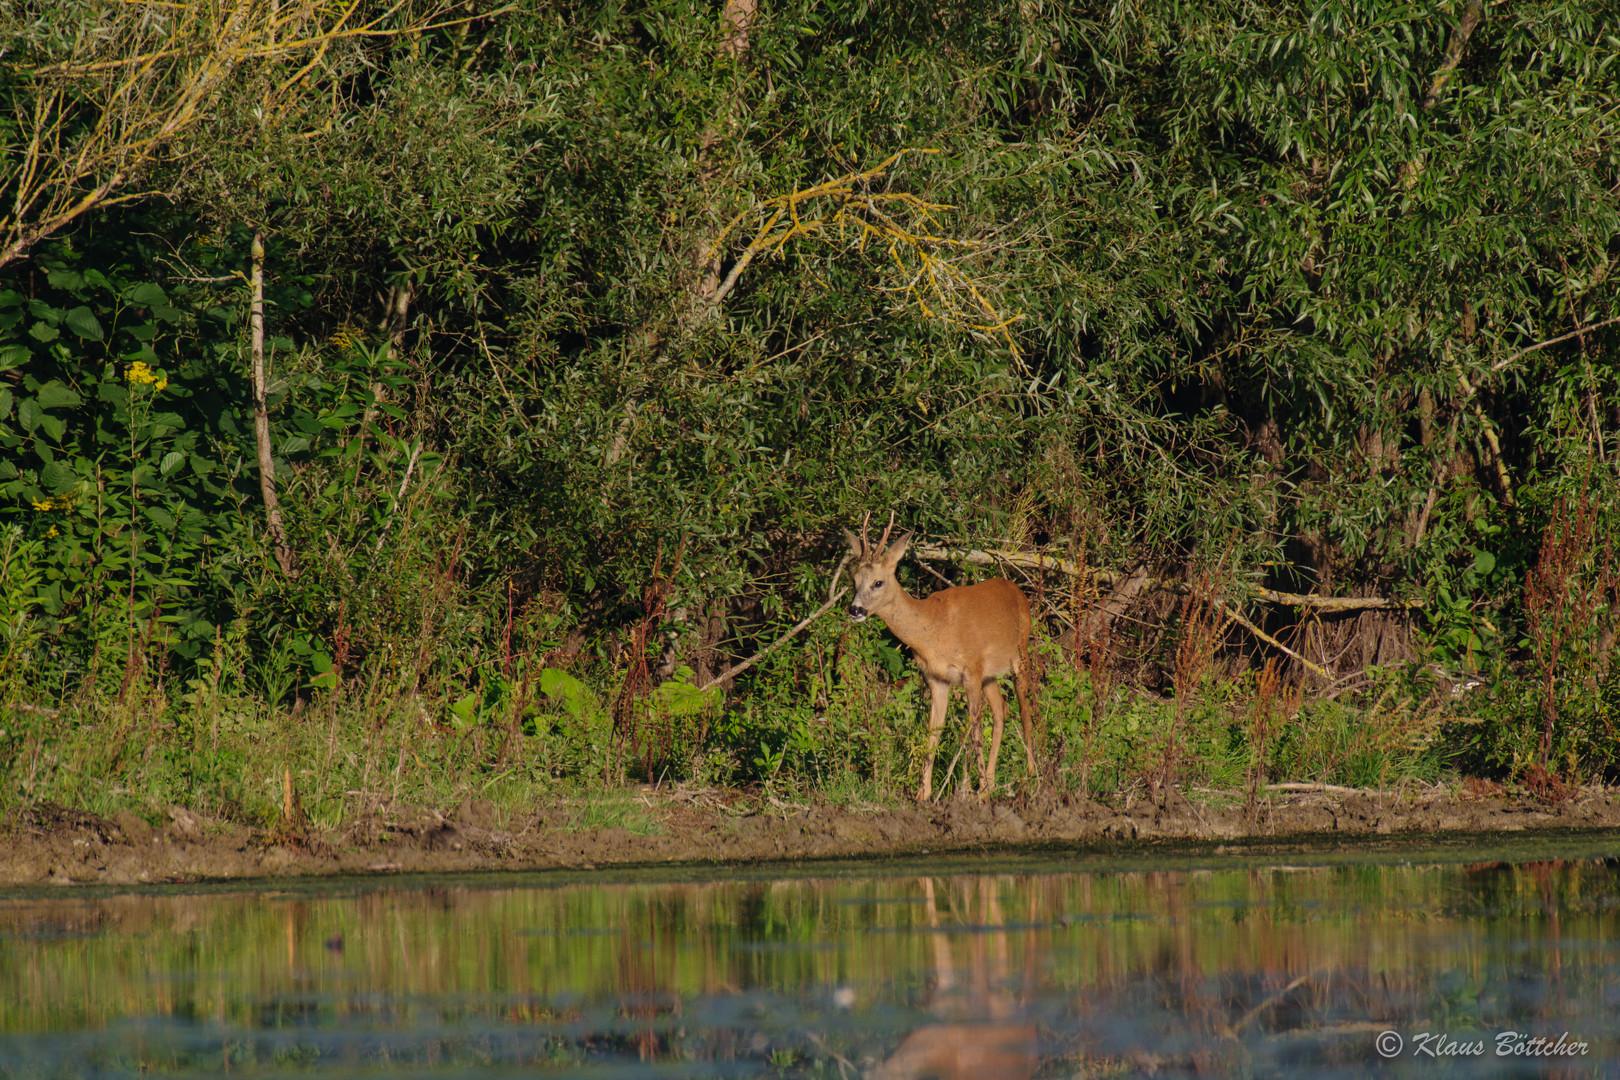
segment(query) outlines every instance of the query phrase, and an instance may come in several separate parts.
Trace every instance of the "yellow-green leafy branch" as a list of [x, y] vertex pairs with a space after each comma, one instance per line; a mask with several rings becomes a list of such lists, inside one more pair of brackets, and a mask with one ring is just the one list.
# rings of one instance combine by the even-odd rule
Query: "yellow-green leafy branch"
[[718, 306], [757, 255], [782, 255], [790, 243], [798, 239], [840, 243], [863, 252], [869, 243], [882, 245], [898, 271], [901, 283], [897, 288], [928, 317], [1001, 339], [1015, 359], [1021, 354], [1010, 327], [1022, 316], [1004, 314], [985, 294], [985, 288], [939, 251], [971, 251], [981, 246], [975, 241], [941, 235], [941, 216], [956, 207], [926, 200], [910, 192], [872, 190], [906, 154], [938, 154], [938, 149], [907, 148], [894, 153], [872, 168], [852, 172], [817, 185], [774, 197], [738, 214], [721, 231], [710, 253], [715, 256], [751, 215], [759, 219], [752, 237], [713, 297]]

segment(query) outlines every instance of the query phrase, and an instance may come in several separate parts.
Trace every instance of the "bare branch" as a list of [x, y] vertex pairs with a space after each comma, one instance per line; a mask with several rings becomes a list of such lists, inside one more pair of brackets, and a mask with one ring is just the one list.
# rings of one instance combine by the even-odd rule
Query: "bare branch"
[[1213, 601], [1214, 605], [1226, 618], [1247, 630], [1255, 637], [1291, 657], [1312, 672], [1325, 680], [1331, 681], [1333, 677], [1327, 669], [1315, 663], [1264, 631], [1234, 608], [1222, 601]]
[[[973, 565], [992, 566], [1009, 565], [1031, 570], [1059, 572], [1068, 576], [1089, 578], [1105, 588], [1125, 579], [1123, 575], [1104, 570], [1082, 567], [1069, 560], [1037, 553], [1033, 554], [995, 549], [950, 548], [942, 545], [914, 544], [909, 551], [918, 558], [942, 561], [960, 560]], [[1336, 597], [1291, 593], [1250, 585], [1243, 590], [1249, 598], [1278, 605], [1301, 607], [1324, 613], [1336, 613], [1370, 610], [1410, 610], [1424, 608], [1423, 600], [1408, 601], [1377, 597]], [[1188, 583], [1171, 579], [1146, 578], [1147, 587], [1180, 593], [1188, 592]]]
[[843, 589], [833, 595], [813, 613], [802, 620], [770, 645], [711, 679], [698, 689], [705, 691], [739, 674], [782, 645], [823, 615], [847, 593], [849, 589]]
[[266, 402], [267, 376], [264, 355], [264, 321], [263, 268], [265, 253], [262, 233], [255, 233], [250, 251], [250, 355], [253, 396], [255, 441], [261, 493], [265, 508], [268, 532], [279, 566], [288, 578], [298, 577], [297, 560], [287, 536], [279, 504]]
[[387, 25], [406, 6], [400, 1], [364, 23], [352, 23], [360, 0], [289, 0], [279, 5], [243, 0], [192, 0], [183, 4], [146, 0], [127, 0], [111, 8], [96, 33], [74, 37], [67, 58], [31, 67], [13, 65], [12, 74], [23, 82], [12, 121], [27, 139], [20, 152], [0, 161], [0, 199], [10, 210], [0, 221], [0, 267], [24, 255], [32, 246], [93, 210], [153, 193], [137, 189], [173, 144], [210, 115], [212, 103], [243, 64], [290, 61], [302, 65], [277, 91], [285, 98], [339, 41], [416, 33], [498, 14], [447, 18], [453, 6], [442, 0], [430, 10], [399, 25]]
[[[1522, 357], [1529, 354], [1573, 338], [1579, 337], [1606, 326], [1620, 322], [1620, 315], [1564, 334], [1521, 349], [1494, 363], [1491, 368], [1492, 372], [1500, 372]], [[1468, 388], [1471, 395], [1473, 388]]]

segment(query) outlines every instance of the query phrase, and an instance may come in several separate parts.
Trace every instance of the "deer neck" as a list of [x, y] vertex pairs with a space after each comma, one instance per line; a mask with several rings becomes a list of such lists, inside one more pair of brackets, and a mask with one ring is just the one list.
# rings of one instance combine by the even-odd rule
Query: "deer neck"
[[881, 612], [874, 612], [897, 638], [915, 651], [919, 643], [928, 636], [936, 621], [936, 614], [926, 601], [913, 597], [902, 589], [897, 588], [890, 601]]

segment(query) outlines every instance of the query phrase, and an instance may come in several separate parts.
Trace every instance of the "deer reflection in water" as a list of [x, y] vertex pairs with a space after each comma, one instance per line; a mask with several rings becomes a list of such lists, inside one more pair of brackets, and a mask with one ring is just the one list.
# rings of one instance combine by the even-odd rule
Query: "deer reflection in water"
[[[943, 1080], [1028, 1080], [1040, 1066], [1040, 1046], [1035, 1023], [1022, 1013], [1020, 1002], [1009, 986], [1010, 949], [995, 878], [983, 876], [977, 880], [981, 932], [966, 934], [969, 956], [964, 970], [959, 971], [951, 945], [964, 936], [943, 931], [933, 878], [921, 877], [925, 915], [931, 932], [932, 1010], [941, 1020], [912, 1031], [885, 1061], [865, 1073], [866, 1080], [918, 1080], [927, 1076]], [[1029, 940], [1024, 951], [1023, 987], [1033, 985], [1034, 941]]]

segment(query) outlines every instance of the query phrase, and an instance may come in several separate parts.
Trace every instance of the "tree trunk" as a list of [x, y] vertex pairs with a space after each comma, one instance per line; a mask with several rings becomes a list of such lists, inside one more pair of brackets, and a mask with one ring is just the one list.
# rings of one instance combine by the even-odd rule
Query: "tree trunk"
[[255, 231], [250, 251], [250, 341], [254, 410], [254, 426], [260, 486], [265, 509], [270, 540], [283, 573], [290, 578], [297, 577], [297, 563], [286, 536], [277, 494], [266, 402], [267, 377], [264, 350], [264, 317], [263, 268], [265, 252], [262, 232]]

